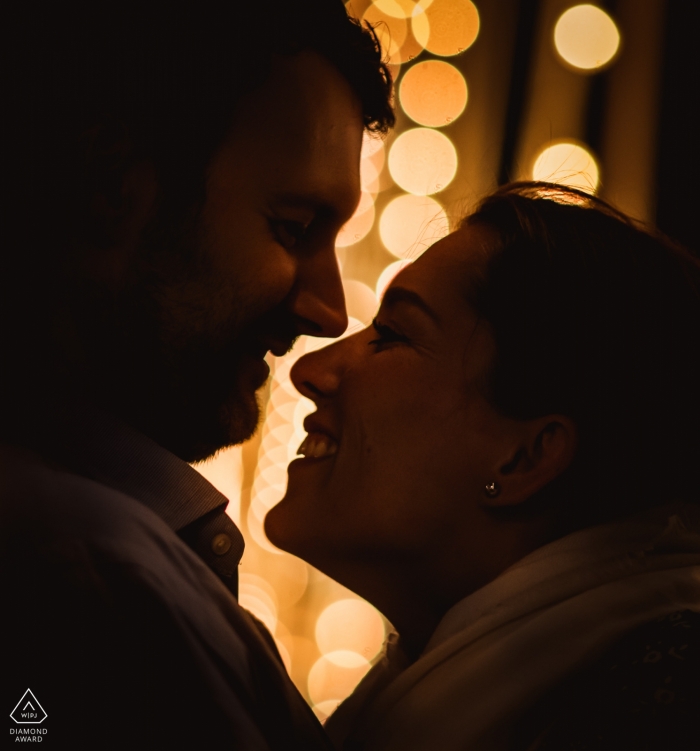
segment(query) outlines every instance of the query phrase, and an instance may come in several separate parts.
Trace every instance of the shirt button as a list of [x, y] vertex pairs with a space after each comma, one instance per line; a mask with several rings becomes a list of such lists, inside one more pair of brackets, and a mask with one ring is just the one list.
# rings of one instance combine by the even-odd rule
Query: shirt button
[[224, 533], [220, 533], [213, 538], [211, 544], [211, 548], [214, 553], [219, 556], [223, 556], [230, 550], [232, 543], [230, 537]]

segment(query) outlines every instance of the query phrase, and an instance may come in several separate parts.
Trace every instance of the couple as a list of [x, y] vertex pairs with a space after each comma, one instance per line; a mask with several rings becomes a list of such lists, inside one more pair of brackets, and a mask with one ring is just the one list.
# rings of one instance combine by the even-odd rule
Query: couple
[[347, 323], [333, 239], [358, 202], [362, 131], [384, 132], [392, 123], [389, 78], [372, 35], [347, 18], [341, 3], [320, 0], [294, 4], [272, 1], [243, 7], [229, 20], [203, 6], [161, 14], [143, 6], [138, 21], [63, 5], [16, 20], [13, 42], [19, 59], [3, 218], [11, 243], [3, 272], [2, 476], [5, 678], [13, 707], [29, 686], [46, 711], [48, 735], [73, 748], [408, 749], [676, 748], [695, 725], [700, 597], [700, 522], [697, 516], [699, 278], [698, 260], [634, 226], [597, 200], [550, 185], [506, 186], [394, 280], [371, 327], [299, 360], [292, 373], [298, 389], [316, 403], [300, 459], [291, 464], [288, 492], [265, 520], [270, 540], [312, 563], [375, 604], [397, 628], [383, 658], [322, 729], [288, 680], [269, 635], [235, 601], [242, 537], [225, 513], [226, 500], [187, 465], [252, 435], [259, 417], [256, 393], [266, 379], [265, 353], [283, 354], [299, 334], [338, 337]]

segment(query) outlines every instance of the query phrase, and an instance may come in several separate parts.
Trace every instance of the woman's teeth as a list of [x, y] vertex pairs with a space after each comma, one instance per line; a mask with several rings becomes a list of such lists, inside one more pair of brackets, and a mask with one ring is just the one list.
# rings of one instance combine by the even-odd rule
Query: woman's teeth
[[337, 452], [338, 445], [333, 439], [326, 435], [321, 433], [314, 433], [308, 435], [297, 450], [297, 454], [303, 455], [308, 458], [321, 458], [333, 455]]

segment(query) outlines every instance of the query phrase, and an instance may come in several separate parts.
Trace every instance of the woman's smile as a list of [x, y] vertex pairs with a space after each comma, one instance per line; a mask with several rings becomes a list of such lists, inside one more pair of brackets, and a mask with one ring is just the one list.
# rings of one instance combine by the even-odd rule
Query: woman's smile
[[371, 327], [298, 359], [290, 377], [298, 390], [318, 407], [304, 422], [308, 435], [297, 451], [304, 457], [291, 463], [286, 496], [266, 517], [266, 531], [273, 543], [318, 565], [331, 567], [342, 582], [342, 573], [334, 569], [340, 560], [354, 558], [359, 547], [371, 555], [387, 558], [421, 555], [438, 540], [443, 551], [451, 545], [462, 546], [453, 533], [470, 512], [463, 499], [466, 485], [477, 495], [490, 476], [479, 466], [501, 460], [497, 427], [501, 422], [482, 393], [483, 376], [493, 355], [490, 334], [469, 306], [464, 289], [453, 280], [478, 273], [489, 235], [481, 230], [468, 229], [440, 242], [394, 280]]
[[309, 433], [300, 446], [296, 453], [306, 458], [319, 459], [327, 458], [336, 454], [338, 449], [338, 444], [330, 437], [322, 433]]

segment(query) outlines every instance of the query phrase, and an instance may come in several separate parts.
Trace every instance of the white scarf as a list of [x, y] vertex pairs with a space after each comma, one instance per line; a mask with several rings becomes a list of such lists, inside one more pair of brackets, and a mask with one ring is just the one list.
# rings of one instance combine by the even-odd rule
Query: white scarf
[[659, 508], [627, 520], [578, 531], [532, 552], [478, 591], [456, 604], [442, 619], [421, 657], [410, 666], [397, 645], [390, 643], [383, 659], [373, 668], [353, 694], [327, 722], [326, 728], [338, 748], [360, 748], [364, 751], [491, 751], [506, 749], [508, 726], [540, 697], [566, 679], [574, 671], [590, 663], [629, 631], [657, 618], [686, 609], [700, 611], [700, 506], [681, 504]]

